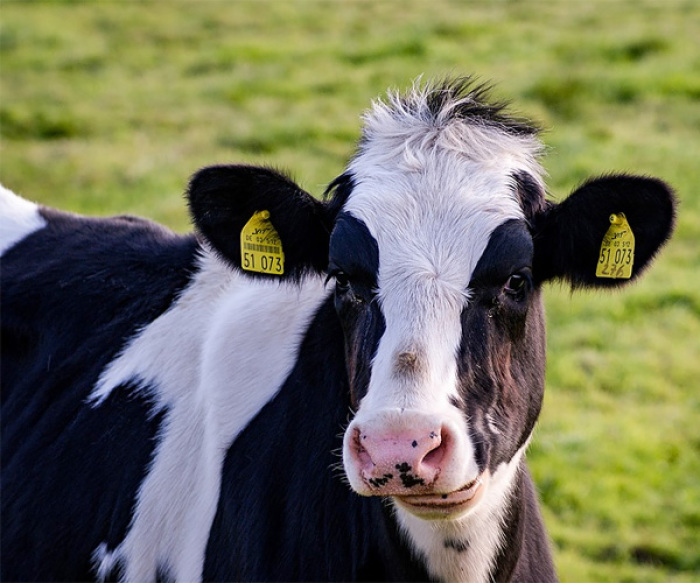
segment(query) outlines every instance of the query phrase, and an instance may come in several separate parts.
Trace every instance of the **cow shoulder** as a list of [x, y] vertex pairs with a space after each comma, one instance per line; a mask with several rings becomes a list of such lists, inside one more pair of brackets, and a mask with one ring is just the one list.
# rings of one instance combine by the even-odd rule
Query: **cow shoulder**
[[62, 363], [77, 361], [85, 354], [97, 355], [96, 360], [111, 358], [128, 336], [164, 311], [190, 280], [196, 254], [196, 243], [193, 237], [181, 237], [153, 223], [125, 218], [86, 218], [41, 207], [39, 211], [45, 226], [20, 240], [3, 255], [2, 298], [3, 347], [12, 347], [10, 352], [3, 350], [3, 379], [7, 387], [16, 387], [33, 364], [41, 363], [45, 370], [53, 370]]
[[108, 573], [118, 564], [122, 565], [126, 580], [145, 580], [153, 578], [160, 565], [177, 580], [196, 580], [200, 578], [209, 531], [217, 506], [224, 452], [248, 424], [276, 395], [298, 358], [299, 341], [327, 292], [320, 276], [313, 276], [294, 282], [244, 278], [232, 270], [229, 264], [205, 250], [195, 277], [171, 308], [141, 330], [103, 372], [91, 398], [91, 403], [98, 408], [111, 397], [116, 388], [134, 378], [143, 384], [155, 411], [167, 410], [167, 422], [160, 433], [158, 449], [140, 488], [135, 505], [134, 520], [119, 546], [105, 545], [99, 558], [98, 571]]

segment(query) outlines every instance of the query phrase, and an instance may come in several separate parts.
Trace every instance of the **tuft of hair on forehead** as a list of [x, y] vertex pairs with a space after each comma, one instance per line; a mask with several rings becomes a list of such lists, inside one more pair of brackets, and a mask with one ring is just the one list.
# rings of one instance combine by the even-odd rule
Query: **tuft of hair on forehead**
[[489, 83], [483, 83], [472, 77], [467, 76], [424, 83], [418, 78], [409, 92], [401, 93], [395, 90], [388, 91], [386, 102], [380, 99], [375, 101], [371, 110], [365, 115], [366, 129], [371, 132], [375, 121], [384, 114], [388, 114], [396, 120], [419, 122], [432, 127], [439, 128], [458, 120], [469, 124], [485, 126], [501, 130], [511, 135], [534, 136], [540, 132], [540, 128], [531, 121], [509, 113], [510, 102], [498, 101], [492, 97], [493, 86]]
[[494, 87], [489, 83], [481, 83], [471, 77], [462, 77], [454, 79], [446, 79], [435, 84], [415, 85], [413, 91], [407, 96], [399, 99], [406, 104], [426, 108], [429, 115], [436, 125], [442, 125], [452, 120], [464, 120], [471, 123], [497, 127], [505, 132], [517, 135], [537, 135], [541, 129], [533, 122], [509, 113], [510, 102], [504, 101], [497, 101], [491, 95]]
[[514, 163], [511, 171], [525, 171], [537, 175], [542, 174], [537, 160], [544, 149], [538, 138], [540, 128], [533, 122], [509, 113], [509, 103], [491, 98], [492, 86], [469, 76], [423, 83], [419, 77], [405, 94], [391, 89], [385, 98], [375, 100], [363, 117], [363, 130], [355, 160], [368, 156], [376, 162], [382, 160], [387, 164], [401, 163], [404, 168], [421, 168], [429, 157], [441, 151], [451, 151], [471, 160], [500, 165], [506, 158]]

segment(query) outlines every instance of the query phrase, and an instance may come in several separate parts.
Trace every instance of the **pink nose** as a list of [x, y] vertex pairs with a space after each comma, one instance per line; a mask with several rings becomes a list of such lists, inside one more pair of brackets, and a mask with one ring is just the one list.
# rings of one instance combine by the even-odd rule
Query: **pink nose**
[[372, 495], [399, 495], [414, 494], [431, 491], [439, 475], [444, 464], [449, 463], [453, 440], [448, 429], [439, 424], [432, 423], [424, 426], [417, 426], [397, 431], [380, 430], [358, 427], [354, 428], [353, 445], [350, 449], [353, 464], [359, 472], [363, 480], [370, 488]]

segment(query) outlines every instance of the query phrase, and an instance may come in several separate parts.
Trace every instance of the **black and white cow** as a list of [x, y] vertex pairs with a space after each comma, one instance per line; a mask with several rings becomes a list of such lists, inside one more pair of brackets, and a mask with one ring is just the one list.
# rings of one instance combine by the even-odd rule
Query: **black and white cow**
[[[227, 166], [206, 167], [194, 176], [187, 192], [197, 235], [180, 236], [149, 222], [128, 217], [85, 218], [37, 206], [4, 190], [0, 204], [2, 271], [2, 580], [242, 581], [339, 580], [552, 581], [556, 579], [534, 488], [523, 457], [543, 401], [545, 338], [540, 286], [550, 279], [564, 280], [575, 288], [617, 286], [629, 280], [595, 276], [611, 215], [624, 216], [635, 237], [632, 280], [643, 270], [673, 230], [674, 196], [660, 180], [614, 174], [587, 182], [560, 204], [545, 200], [536, 129], [489, 102], [484, 90], [465, 79], [425, 86], [377, 102], [367, 114], [359, 148], [344, 174], [334, 181], [324, 202], [315, 200], [284, 175], [266, 168]], [[282, 275], [245, 272], [249, 258], [241, 254], [241, 231], [255, 213], [263, 212], [276, 231], [285, 256]]]

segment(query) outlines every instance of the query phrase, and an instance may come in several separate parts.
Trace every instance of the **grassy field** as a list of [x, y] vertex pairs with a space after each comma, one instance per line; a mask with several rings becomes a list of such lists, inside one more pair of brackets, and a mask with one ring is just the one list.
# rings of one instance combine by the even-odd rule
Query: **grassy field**
[[564, 582], [691, 582], [700, 578], [700, 49], [700, 4], [694, 1], [482, 2], [402, 1], [332, 2], [10, 2], [0, 5], [0, 182], [36, 201], [78, 212], [104, 215], [127, 212], [151, 217], [183, 232], [189, 228], [182, 193], [189, 176], [200, 166], [220, 162], [252, 162], [290, 169], [303, 186], [316, 195], [343, 169], [358, 136], [361, 112], [388, 87], [407, 87], [413, 78], [472, 73], [497, 82], [497, 95], [513, 99], [516, 109], [544, 125], [551, 197], [561, 198], [588, 175], [618, 170], [660, 176], [676, 187], [681, 203], [676, 236], [643, 281], [622, 293], [571, 295], [568, 289], [553, 286], [547, 290], [549, 337], [548, 389], [543, 416], [528, 457], [540, 491], [561, 577]]

